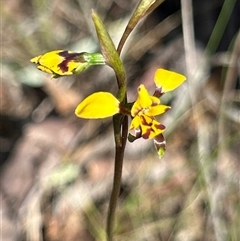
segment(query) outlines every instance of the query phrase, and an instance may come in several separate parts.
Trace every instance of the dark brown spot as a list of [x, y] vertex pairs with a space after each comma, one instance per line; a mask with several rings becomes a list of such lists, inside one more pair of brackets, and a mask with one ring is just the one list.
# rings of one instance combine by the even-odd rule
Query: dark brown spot
[[142, 138], [147, 139], [149, 139], [150, 133], [151, 135], [152, 129], [150, 128], [148, 128], [146, 132], [142, 134]]
[[68, 64], [70, 62], [78, 62], [82, 63], [87, 62], [84, 59], [83, 54], [85, 53], [71, 53], [68, 51], [61, 51], [63, 52], [59, 52], [58, 55], [65, 58], [58, 66], [61, 70], [64, 74], [64, 72], [68, 72], [69, 69]]
[[[151, 123], [149, 123], [146, 120], [143, 115], [141, 116], [141, 121], [143, 125], [145, 125], [145, 126], [150, 126], [151, 125]], [[150, 124], [150, 125], [149, 124]]]
[[157, 129], [164, 130], [165, 128], [165, 126], [163, 124], [159, 123], [160, 124], [156, 124], [153, 126]]
[[69, 60], [65, 60], [61, 62], [58, 66], [62, 72], [68, 72], [68, 64]]
[[162, 87], [157, 87], [153, 95], [154, 96], [158, 98], [159, 98], [165, 93], [163, 92], [162, 91]]
[[166, 142], [164, 136], [161, 134], [157, 136], [154, 138], [154, 143], [157, 150], [158, 151], [162, 148], [164, 150], [166, 150]]

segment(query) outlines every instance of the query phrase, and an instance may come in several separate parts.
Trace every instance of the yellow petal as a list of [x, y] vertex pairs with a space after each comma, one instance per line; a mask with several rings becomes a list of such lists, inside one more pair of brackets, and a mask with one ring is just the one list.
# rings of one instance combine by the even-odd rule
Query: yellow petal
[[51, 51], [46, 53], [33, 58], [30, 61], [33, 63], [40, 65], [48, 66], [48, 67], [53, 65], [57, 65], [63, 61], [65, 59], [58, 54], [65, 51], [63, 50], [54, 50], [56, 51]]
[[40, 66], [37, 66], [38, 69], [42, 71], [50, 74], [54, 74], [54, 72], [50, 69], [46, 67], [42, 66], [38, 65]]
[[38, 64], [39, 58], [43, 55], [38, 55], [40, 56], [35, 57], [30, 60], [30, 62], [37, 64]]
[[156, 105], [158, 106], [154, 106], [149, 109], [146, 113], [148, 116], [155, 116], [165, 113], [163, 112], [167, 112], [165, 111], [172, 108], [170, 106], [162, 105]]
[[147, 90], [143, 84], [141, 84], [138, 88], [138, 98], [136, 102], [138, 102], [141, 107], [142, 108], [146, 108], [150, 106], [151, 106], [152, 102], [152, 101], [149, 94]]
[[157, 136], [163, 132], [165, 128], [165, 126], [160, 123], [154, 119], [155, 118], [142, 114], [144, 115], [138, 116], [138, 115], [134, 117], [132, 121], [129, 129], [131, 130], [133, 129], [137, 130], [140, 129], [141, 134], [142, 138], [147, 139], [151, 139]]
[[165, 128], [166, 127], [157, 121], [152, 117], [146, 115], [142, 115], [141, 118], [141, 123], [140, 127], [142, 132], [142, 137], [145, 139], [151, 139], [160, 134], [164, 131]]
[[119, 102], [111, 93], [105, 92], [98, 92], [89, 96], [82, 101], [77, 107], [75, 111], [75, 114], [79, 117], [89, 119], [93, 119], [104, 118], [112, 116], [115, 114], [119, 113]]
[[165, 93], [173, 90], [183, 83], [186, 79], [187, 78], [183, 75], [172, 71], [170, 71], [163, 69], [158, 69], [155, 73], [154, 81], [157, 87], [162, 89], [162, 92]]
[[140, 118], [137, 114], [137, 116], [135, 116], [132, 120], [131, 124], [129, 128], [130, 130], [135, 129], [139, 127], [141, 122]]
[[133, 105], [131, 111], [131, 115], [134, 116], [140, 111], [144, 109], [147, 109], [154, 105], [158, 105], [160, 102], [160, 101], [157, 97], [151, 96], [149, 94], [147, 90], [143, 84], [141, 84], [138, 88], [138, 97], [136, 101]]

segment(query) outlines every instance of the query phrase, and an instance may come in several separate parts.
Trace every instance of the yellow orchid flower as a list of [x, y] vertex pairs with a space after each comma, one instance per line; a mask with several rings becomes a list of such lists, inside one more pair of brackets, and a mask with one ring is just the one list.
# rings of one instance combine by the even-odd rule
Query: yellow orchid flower
[[104, 118], [112, 116], [118, 113], [125, 115], [130, 115], [132, 119], [129, 130], [135, 130], [135, 135], [129, 134], [128, 138], [131, 142], [139, 138], [150, 139], [154, 139], [154, 143], [160, 158], [163, 156], [166, 148], [166, 142], [162, 133], [164, 132], [165, 126], [156, 120], [155, 116], [162, 114], [172, 107], [164, 105], [162, 105], [158, 96], [159, 92], [161, 96], [165, 92], [170, 91], [178, 87], [186, 78], [180, 74], [162, 69], [158, 69], [155, 75], [155, 82], [157, 85], [157, 91], [151, 96], [143, 84], [138, 87], [138, 99], [132, 104], [128, 103], [123, 106], [115, 96], [107, 92], [98, 92], [89, 96], [80, 103], [76, 108], [75, 113], [78, 117], [92, 119]]
[[135, 136], [129, 134], [129, 141], [133, 141], [141, 137], [145, 139], [154, 139], [154, 143], [158, 153], [159, 157], [163, 157], [165, 150], [165, 140], [162, 134], [165, 129], [165, 126], [156, 120], [155, 116], [162, 114], [167, 110], [171, 108], [170, 106], [162, 105], [161, 106], [159, 98], [150, 95], [143, 84], [138, 87], [138, 97], [136, 101], [133, 105], [131, 109], [131, 115], [133, 119], [130, 126], [130, 130], [135, 130]]
[[144, 85], [140, 85], [138, 88], [138, 97], [136, 101], [133, 105], [131, 110], [131, 114], [133, 118], [130, 126], [130, 130], [135, 129], [136, 133], [140, 133], [142, 138], [147, 139], [151, 139], [160, 134], [164, 131], [165, 127], [153, 117], [162, 114], [167, 110], [171, 108], [170, 106], [162, 105], [161, 106], [160, 101], [157, 97], [149, 95], [149, 94]]
[[90, 66], [93, 65], [103, 65], [105, 64], [105, 60], [103, 56], [99, 53], [91, 53], [93, 54], [82, 52], [84, 53], [77, 53], [69, 51], [63, 50], [56, 50], [54, 51], [48, 52], [42, 55], [35, 57], [30, 60], [31, 62], [36, 64], [38, 69], [44, 72], [52, 74], [52, 78], [57, 78], [61, 76], [70, 75], [82, 72]]

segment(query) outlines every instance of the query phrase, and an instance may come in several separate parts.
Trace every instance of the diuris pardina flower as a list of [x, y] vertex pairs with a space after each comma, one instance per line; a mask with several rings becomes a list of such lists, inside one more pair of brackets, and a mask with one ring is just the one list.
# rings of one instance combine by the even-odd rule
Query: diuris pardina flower
[[133, 141], [138, 138], [142, 137], [145, 139], [154, 139], [154, 144], [160, 158], [164, 155], [166, 148], [166, 142], [164, 137], [162, 133], [166, 127], [164, 125], [156, 121], [154, 117], [155, 116], [162, 114], [167, 110], [171, 108], [170, 106], [160, 105], [160, 101], [159, 98], [165, 93], [173, 90], [183, 83], [187, 79], [184, 75], [174, 72], [163, 69], [159, 69], [155, 72], [154, 81], [156, 85], [156, 89], [154, 95], [150, 96], [144, 86], [140, 86], [138, 90], [138, 98], [132, 107], [131, 112], [133, 119], [129, 129], [135, 129], [135, 136], [129, 135], [129, 141]]
[[75, 110], [75, 114], [79, 117], [93, 119], [109, 117], [118, 113], [127, 114], [131, 116], [132, 120], [130, 126], [130, 130], [135, 130], [135, 136], [129, 134], [129, 141], [133, 141], [141, 137], [145, 139], [154, 139], [154, 143], [160, 158], [164, 155], [166, 142], [162, 133], [164, 132], [165, 126], [156, 120], [155, 116], [162, 114], [167, 110], [171, 108], [170, 106], [162, 105], [161, 104], [159, 97], [166, 92], [171, 91], [176, 88], [185, 81], [186, 77], [180, 74], [163, 69], [158, 69], [155, 74], [154, 81], [157, 87], [153, 96], [149, 94], [144, 85], [140, 85], [138, 88], [138, 97], [137, 99], [129, 110], [118, 101], [117, 98], [110, 93], [106, 92], [98, 92], [89, 96], [80, 103]]
[[155, 146], [157, 150], [160, 157], [162, 157], [165, 151], [165, 140], [162, 134], [165, 128], [165, 126], [156, 120], [155, 116], [162, 114], [167, 110], [171, 108], [170, 106], [162, 105], [160, 103], [160, 99], [154, 96], [150, 96], [143, 84], [138, 87], [138, 97], [131, 109], [131, 115], [133, 119], [130, 125], [130, 130], [135, 130], [135, 136], [129, 135], [129, 141], [133, 141], [141, 137], [145, 139], [154, 139]]
[[154, 96], [149, 95], [149, 94], [144, 85], [140, 85], [138, 88], [138, 97], [131, 109], [131, 114], [132, 118], [133, 118], [130, 126], [130, 130], [135, 129], [136, 131], [136, 136], [137, 138], [142, 137], [145, 139], [151, 139], [160, 134], [164, 131], [165, 127], [161, 124], [155, 120], [154, 116], [156, 116], [164, 113], [166, 110], [171, 108], [170, 106], [160, 105], [160, 99]]
[[35, 57], [30, 60], [31, 62], [36, 64], [38, 69], [44, 72], [51, 74], [53, 78], [57, 78], [61, 76], [70, 75], [82, 72], [83, 71], [92, 65], [103, 65], [105, 64], [105, 60], [101, 53], [84, 53], [86, 52], [79, 53], [63, 50], [56, 50], [54, 51], [48, 52], [42, 55]]

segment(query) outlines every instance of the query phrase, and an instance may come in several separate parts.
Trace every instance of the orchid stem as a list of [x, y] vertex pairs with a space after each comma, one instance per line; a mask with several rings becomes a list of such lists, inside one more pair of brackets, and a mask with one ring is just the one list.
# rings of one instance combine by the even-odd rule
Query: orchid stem
[[[107, 239], [108, 241], [112, 241], [113, 239], [114, 220], [117, 203], [120, 192], [122, 173], [123, 161], [124, 155], [124, 151], [126, 143], [128, 131], [128, 117], [126, 116], [122, 116], [118, 115], [113, 117], [114, 129], [114, 131], [117, 131], [118, 133], [115, 132], [115, 141], [116, 145], [115, 154], [115, 160], [114, 175], [113, 186], [109, 204], [108, 214], [107, 221]], [[123, 127], [121, 128], [118, 127]]]

